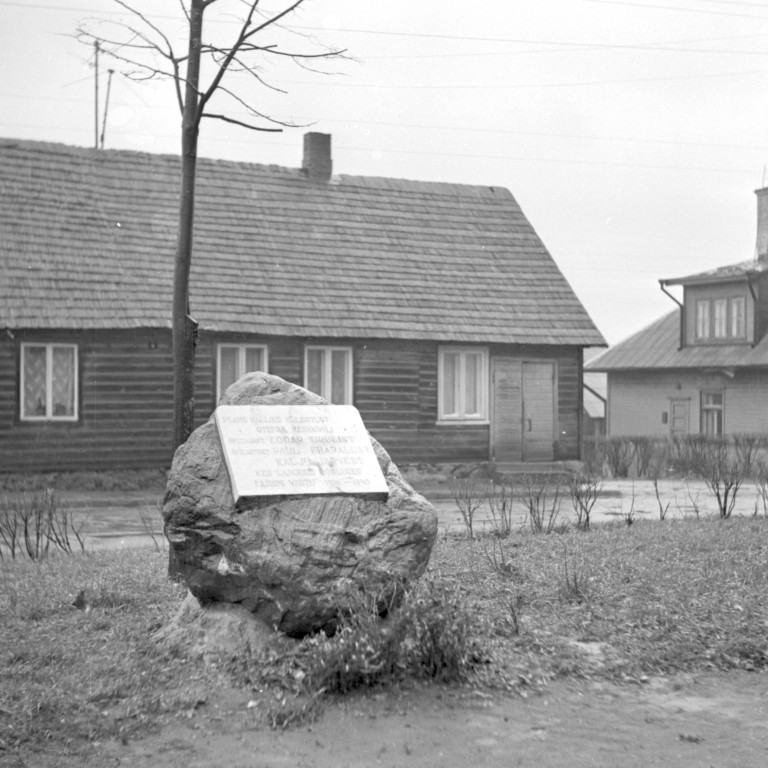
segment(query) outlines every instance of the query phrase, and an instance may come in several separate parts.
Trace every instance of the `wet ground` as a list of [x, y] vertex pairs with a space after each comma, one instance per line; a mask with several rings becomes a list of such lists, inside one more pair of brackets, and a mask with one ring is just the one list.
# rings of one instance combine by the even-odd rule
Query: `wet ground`
[[[157, 489], [150, 491], [132, 491], [92, 492], [64, 491], [55, 493], [58, 502], [71, 510], [75, 519], [82, 521], [87, 548], [151, 545], [163, 546], [161, 507], [162, 491]], [[646, 479], [629, 480], [605, 480], [590, 515], [593, 524], [631, 520], [658, 520], [663, 512], [667, 519], [693, 516], [718, 517], [717, 500], [702, 481], [677, 479], [658, 481], [658, 498], [653, 483]], [[414, 486], [432, 502], [437, 512], [441, 530], [461, 533], [467, 528], [447, 479], [408, 477]], [[738, 492], [733, 514], [766, 516], [765, 502], [754, 483], [745, 483]], [[513, 529], [530, 525], [521, 490], [516, 491], [512, 502], [511, 520]], [[483, 502], [474, 514], [473, 525], [475, 531], [492, 530], [494, 526], [493, 512], [488, 502]], [[562, 491], [556, 525], [575, 522], [576, 516], [567, 489]], [[548, 523], [553, 504], [551, 492], [545, 504], [544, 522]]]

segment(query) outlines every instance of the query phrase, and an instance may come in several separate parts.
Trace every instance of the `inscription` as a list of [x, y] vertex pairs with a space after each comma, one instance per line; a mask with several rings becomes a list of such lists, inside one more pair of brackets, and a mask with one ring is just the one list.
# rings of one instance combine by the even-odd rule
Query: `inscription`
[[250, 496], [338, 494], [364, 494], [387, 498], [387, 486], [359, 413], [353, 406], [307, 406], [219, 406], [215, 412], [215, 418], [235, 500]]

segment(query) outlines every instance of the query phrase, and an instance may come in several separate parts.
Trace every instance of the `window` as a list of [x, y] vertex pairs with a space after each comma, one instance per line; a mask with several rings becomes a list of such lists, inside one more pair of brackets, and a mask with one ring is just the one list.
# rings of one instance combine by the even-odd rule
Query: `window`
[[745, 337], [745, 299], [742, 297], [735, 297], [730, 300], [730, 336], [737, 338], [741, 338]]
[[221, 398], [228, 387], [248, 372], [257, 371], [267, 371], [268, 358], [266, 345], [244, 345], [220, 344], [218, 348], [217, 371], [217, 400]]
[[482, 348], [440, 347], [438, 355], [438, 421], [484, 421], [488, 419], [488, 351]]
[[77, 346], [69, 344], [45, 344], [23, 343], [21, 347], [21, 401], [20, 416], [22, 420], [39, 421], [76, 421], [78, 417], [78, 379]]
[[728, 299], [717, 299], [713, 301], [714, 338], [721, 339], [727, 337], [728, 325], [727, 323], [728, 315], [727, 311], [728, 307]]
[[696, 302], [696, 338], [703, 339], [709, 338], [710, 333], [710, 321], [709, 317], [710, 303], [708, 300], [700, 300]]
[[745, 298], [741, 296], [724, 298], [696, 300], [696, 339], [701, 340], [713, 339], [718, 340], [741, 339], [746, 338], [745, 305]]
[[722, 391], [719, 392], [701, 392], [701, 433], [709, 435], [719, 435], [723, 434], [724, 395]]
[[304, 375], [305, 388], [323, 397], [330, 402], [337, 405], [352, 404], [352, 349], [348, 347], [324, 346], [307, 346], [305, 350]]

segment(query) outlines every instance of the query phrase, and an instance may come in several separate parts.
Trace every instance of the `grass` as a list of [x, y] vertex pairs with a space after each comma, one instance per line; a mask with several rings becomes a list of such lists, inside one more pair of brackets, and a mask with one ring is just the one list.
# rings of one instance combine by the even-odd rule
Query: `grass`
[[[720, 520], [676, 520], [596, 525], [587, 534], [573, 529], [544, 536], [524, 532], [492, 539], [440, 536], [428, 572], [413, 596], [413, 610], [424, 616], [426, 604], [437, 620], [403, 644], [413, 649], [436, 626], [453, 638], [457, 627], [467, 634], [467, 644], [450, 646], [438, 638], [425, 655], [432, 664], [446, 648], [456, 656], [439, 662], [461, 666], [460, 685], [525, 693], [559, 677], [636, 681], [649, 676], [711, 669], [768, 668], [768, 521], [763, 517]], [[252, 708], [276, 726], [302, 719], [286, 696], [279, 694], [281, 670], [294, 670], [284, 689], [295, 692], [297, 680], [316, 679], [315, 687], [302, 686], [305, 699], [327, 698], [327, 691], [397, 681], [410, 675], [399, 660], [381, 677], [377, 634], [367, 625], [340, 632], [339, 644], [323, 638], [308, 639], [264, 670], [233, 664], [227, 675], [153, 642], [152, 632], [177, 611], [185, 591], [166, 579], [166, 555], [148, 548], [50, 557], [43, 562], [0, 562], [0, 758], [5, 750], [77, 750], [107, 738], [123, 739], [192, 712], [219, 690], [234, 686], [246, 701], [268, 696], [286, 709], [281, 715], [268, 706]], [[332, 665], [359, 657], [372, 675], [365, 679], [333, 677]], [[71, 602], [85, 589], [87, 611], [74, 608]]]

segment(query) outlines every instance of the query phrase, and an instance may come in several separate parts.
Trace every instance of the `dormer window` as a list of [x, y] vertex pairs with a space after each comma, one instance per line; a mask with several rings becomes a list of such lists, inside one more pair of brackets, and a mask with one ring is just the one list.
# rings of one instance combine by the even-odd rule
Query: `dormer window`
[[707, 299], [700, 299], [695, 302], [696, 310], [696, 341], [726, 341], [734, 339], [744, 339], [746, 335], [745, 308], [745, 300], [743, 296]]

